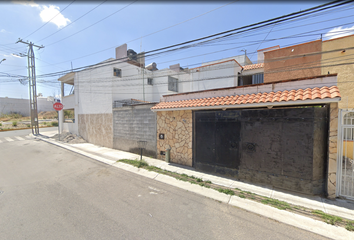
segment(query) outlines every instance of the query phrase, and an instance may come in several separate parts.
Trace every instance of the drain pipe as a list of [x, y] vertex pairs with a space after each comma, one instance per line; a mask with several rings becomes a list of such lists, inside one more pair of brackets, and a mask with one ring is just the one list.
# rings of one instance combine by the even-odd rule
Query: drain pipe
[[168, 144], [166, 149], [165, 156], [165, 161], [168, 163], [170, 163], [170, 151], [171, 149], [169, 145]]

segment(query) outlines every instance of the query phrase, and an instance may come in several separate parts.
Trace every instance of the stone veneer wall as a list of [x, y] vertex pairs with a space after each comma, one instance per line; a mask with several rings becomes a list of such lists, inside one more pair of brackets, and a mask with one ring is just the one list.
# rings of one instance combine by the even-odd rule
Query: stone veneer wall
[[329, 135], [328, 156], [328, 169], [327, 184], [327, 188], [328, 198], [335, 198], [336, 196], [336, 184], [337, 162], [337, 146], [338, 124], [338, 103], [331, 103], [330, 105], [329, 124]]
[[113, 148], [113, 117], [111, 112], [106, 114], [78, 114], [78, 129], [79, 135], [83, 137], [87, 141], [94, 144], [105, 147]]
[[[170, 155], [170, 162], [183, 165], [192, 166], [192, 110], [182, 110], [180, 111], [161, 111], [157, 112], [157, 151], [158, 159], [165, 160], [165, 155], [160, 154], [161, 151], [165, 151], [169, 144], [171, 148]], [[159, 139], [159, 134], [164, 134], [164, 139]]]

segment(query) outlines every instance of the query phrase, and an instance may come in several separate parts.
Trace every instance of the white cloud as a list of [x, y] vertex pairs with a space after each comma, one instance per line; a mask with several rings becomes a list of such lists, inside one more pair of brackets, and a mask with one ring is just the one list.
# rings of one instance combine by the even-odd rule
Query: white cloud
[[[43, 22], [47, 22], [50, 21], [50, 22], [55, 24], [59, 28], [66, 26], [67, 24], [71, 22], [69, 19], [64, 17], [60, 12], [60, 8], [56, 6], [52, 5], [48, 6], [50, 7], [44, 6], [43, 5], [41, 12], [40, 11], [40, 16]], [[51, 19], [55, 16], [57, 16], [53, 19]]]
[[325, 38], [332, 39], [346, 36], [354, 34], [354, 26], [352, 27], [345, 28], [341, 27], [338, 27], [334, 28], [327, 32], [324, 36]]
[[0, 32], [1, 33], [5, 33], [7, 31], [5, 29], [1, 29]]
[[[54, 24], [59, 28], [65, 27], [67, 24], [71, 22], [68, 18], [65, 18], [63, 14], [60, 13], [60, 8], [56, 6], [52, 5], [47, 6], [45, 5], [40, 5], [34, 2], [34, 0], [29, 0], [25, 1], [21, 0], [15, 0], [17, 1], [13, 1], [13, 3], [18, 4], [34, 7], [40, 10], [39, 16], [43, 22], [49, 22], [49, 21]], [[51, 18], [56, 17], [53, 19]]]

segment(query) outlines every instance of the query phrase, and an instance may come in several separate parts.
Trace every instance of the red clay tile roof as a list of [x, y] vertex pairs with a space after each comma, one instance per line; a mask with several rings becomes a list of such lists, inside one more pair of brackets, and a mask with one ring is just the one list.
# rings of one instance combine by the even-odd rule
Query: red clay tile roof
[[337, 86], [333, 86], [329, 87], [325, 86], [320, 88], [319, 87], [303, 89], [293, 90], [287, 90], [274, 92], [240, 95], [220, 97], [216, 97], [197, 99], [182, 100], [178, 101], [165, 102], [161, 102], [150, 109], [152, 110], [159, 109], [166, 109], [198, 107], [203, 107], [235, 105], [260, 103], [267, 103], [282, 102], [311, 100], [328, 98], [332, 99], [341, 97]]
[[243, 66], [243, 69], [246, 70], [251, 70], [255, 69], [262, 68], [264, 67], [264, 63], [257, 63], [259, 64], [255, 64], [247, 65]]

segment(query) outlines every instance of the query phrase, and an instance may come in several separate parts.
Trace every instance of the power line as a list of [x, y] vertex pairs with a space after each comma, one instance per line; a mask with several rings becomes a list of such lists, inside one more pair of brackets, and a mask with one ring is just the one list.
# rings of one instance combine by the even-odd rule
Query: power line
[[[317, 12], [326, 10], [346, 4], [350, 3], [352, 1], [344, 1], [346, 2], [338, 1], [334, 1], [329, 3], [324, 4], [304, 10], [285, 15], [275, 18], [260, 22], [241, 27], [222, 32], [204, 37], [192, 40], [162, 48], [153, 50], [145, 53], [149, 53], [180, 46], [198, 41], [203, 40], [228, 33], [230, 33], [239, 30], [252, 27], [266, 23], [273, 22], [277, 20], [284, 18], [288, 18], [286, 20], [290, 20], [294, 18], [295, 17], [299, 17], [303, 16], [307, 14], [312, 14]], [[112, 47], [106, 49], [90, 54], [77, 58], [71, 60], [74, 60], [86, 57], [111, 49]], [[227, 36], [222, 36], [224, 37], [222, 38], [227, 37], [231, 35], [225, 35]], [[238, 33], [232, 33], [234, 34], [238, 34], [242, 32], [236, 32]], [[261, 27], [267, 26], [270, 25], [268, 24]], [[253, 29], [249, 29], [247, 31], [251, 30]], [[91, 66], [90, 64], [89, 66], [85, 66], [87, 67]], [[312, 10], [317, 10], [318, 11], [314, 11]]]
[[72, 2], [68, 4], [65, 8], [55, 15], [55, 16], [45, 23], [40, 27], [24, 38], [27, 38], [32, 35], [36, 32], [38, 31], [50, 22], [60, 14], [67, 8], [76, 1], [74, 0]]
[[41, 42], [46, 39], [52, 36], [61, 31], [67, 27], [78, 21], [80, 19], [88, 14], [106, 2], [108, 0], [104, 0], [102, 3], [98, 4], [98, 5], [87, 12], [79, 17], [80, 18], [75, 19], [75, 20], [64, 27], [60, 29], [46, 37], [38, 41], [42, 41]]
[[65, 40], [79, 33], [80, 33], [85, 30], [97, 24], [113, 15], [121, 11], [138, 1], [139, 0], [136, 0], [132, 2], [120, 9], [116, 11], [102, 19], [96, 22], [81, 30], [69, 36], [57, 41], [47, 45], [48, 46], [50, 46]]

